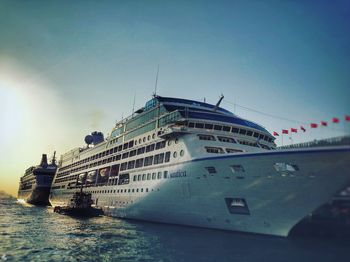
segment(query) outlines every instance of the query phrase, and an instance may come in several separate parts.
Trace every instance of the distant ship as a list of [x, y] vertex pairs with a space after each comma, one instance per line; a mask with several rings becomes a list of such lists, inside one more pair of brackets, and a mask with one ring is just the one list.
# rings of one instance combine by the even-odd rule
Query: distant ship
[[220, 106], [221, 98], [216, 105], [185, 99], [156, 96], [129, 117], [117, 123], [113, 128], [111, 134], [105, 139], [102, 133], [96, 131], [85, 137], [86, 147], [73, 149], [61, 156], [50, 194], [50, 201], [53, 206], [67, 206], [73, 196], [83, 185], [83, 191], [91, 194], [94, 206], [103, 208], [105, 214], [117, 217], [236, 231], [283, 236], [287, 236], [294, 225], [345, 188], [350, 184], [350, 145], [331, 141], [323, 145], [305, 145], [301, 148], [277, 148], [272, 135], [259, 124], [241, 118]]
[[36, 205], [49, 205], [49, 195], [52, 182], [57, 168], [55, 156], [55, 152], [50, 164], [48, 164], [47, 159], [47, 155], [43, 153], [40, 165], [36, 166], [32, 166], [28, 168], [25, 172], [25, 174], [21, 177], [19, 186], [18, 195], [18, 200], [22, 200], [28, 203]]

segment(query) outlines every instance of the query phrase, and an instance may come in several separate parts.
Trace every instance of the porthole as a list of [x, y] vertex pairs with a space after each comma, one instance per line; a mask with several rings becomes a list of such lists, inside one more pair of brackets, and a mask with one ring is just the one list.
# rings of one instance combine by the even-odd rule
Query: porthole
[[143, 137], [143, 142], [147, 141], [146, 140], [146, 137]]
[[176, 158], [177, 156], [177, 152], [175, 152], [177, 151], [173, 152], [173, 157]]
[[137, 145], [137, 140], [136, 141], [135, 139], [134, 144]]
[[155, 137], [155, 133], [152, 134], [152, 139], [156, 138]]
[[184, 150], [182, 150], [181, 149], [180, 154], [181, 157], [184, 156]]
[[168, 142], [168, 146], [170, 146], [172, 144], [172, 140], [169, 140]]
[[142, 141], [142, 140], [140, 137], [139, 141], [139, 145]]
[[175, 144], [178, 144], [178, 139], [176, 137], [175, 142]]
[[151, 137], [149, 134], [147, 140], [150, 141]]

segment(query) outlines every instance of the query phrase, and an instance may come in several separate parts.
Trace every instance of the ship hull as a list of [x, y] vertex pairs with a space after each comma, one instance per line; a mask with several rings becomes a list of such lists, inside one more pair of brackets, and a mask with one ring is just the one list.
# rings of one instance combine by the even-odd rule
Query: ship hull
[[[218, 229], [281, 236], [287, 236], [294, 225], [320, 206], [328, 201], [338, 192], [350, 184], [350, 146], [341, 147], [317, 148], [271, 151], [267, 152], [235, 154], [193, 159], [189, 161], [161, 166], [157, 168], [141, 170], [134, 173], [168, 171], [170, 178], [145, 181], [134, 181], [127, 185], [94, 187], [84, 189], [91, 193], [96, 206], [102, 207], [106, 215], [117, 217]], [[65, 190], [51, 192], [50, 202], [53, 206], [66, 204], [75, 190]], [[281, 164], [287, 164], [293, 169], [277, 170]], [[214, 167], [215, 173], [208, 172], [208, 167]]]
[[27, 203], [34, 205], [50, 205], [49, 198], [50, 191], [50, 187], [36, 187], [33, 189], [25, 190], [21, 190], [18, 194], [18, 200], [22, 200], [26, 202]]

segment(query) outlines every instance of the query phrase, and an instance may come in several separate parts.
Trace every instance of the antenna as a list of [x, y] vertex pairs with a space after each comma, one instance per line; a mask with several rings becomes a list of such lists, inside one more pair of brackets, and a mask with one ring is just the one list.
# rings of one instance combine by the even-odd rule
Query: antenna
[[158, 64], [156, 77], [155, 86], [154, 92], [153, 96], [155, 97], [157, 94], [157, 85], [158, 81], [159, 69], [159, 64]]
[[218, 108], [224, 97], [224, 96], [222, 93], [221, 96], [219, 100], [213, 109], [213, 111], [216, 111]]
[[132, 112], [132, 116], [134, 114], [135, 104], [136, 97], [136, 93], [134, 93], [133, 105]]

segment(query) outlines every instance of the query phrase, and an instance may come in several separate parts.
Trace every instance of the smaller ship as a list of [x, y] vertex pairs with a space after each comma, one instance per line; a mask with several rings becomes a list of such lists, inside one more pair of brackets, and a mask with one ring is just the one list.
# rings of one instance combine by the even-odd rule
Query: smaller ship
[[57, 168], [55, 155], [56, 153], [55, 151], [50, 164], [48, 164], [47, 155], [43, 153], [40, 165], [36, 166], [32, 166], [28, 168], [25, 172], [25, 174], [21, 177], [19, 186], [18, 195], [18, 200], [26, 202], [35, 205], [49, 205], [49, 197], [51, 185]]
[[103, 213], [102, 209], [92, 207], [93, 201], [91, 197], [91, 193], [86, 193], [81, 191], [79, 192], [75, 192], [70, 200], [70, 203], [66, 206], [55, 206], [54, 208], [54, 212], [61, 214], [66, 215], [77, 217], [94, 217], [103, 215]]

